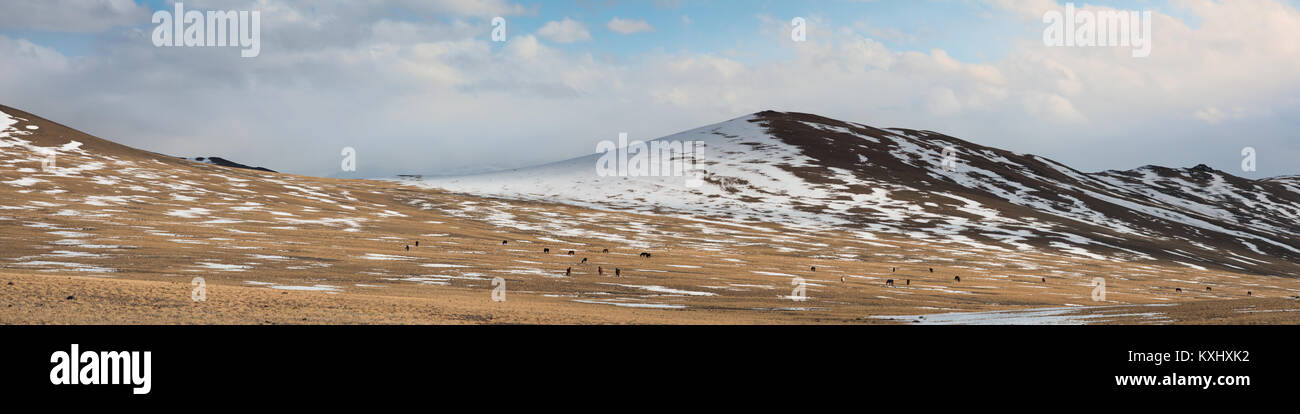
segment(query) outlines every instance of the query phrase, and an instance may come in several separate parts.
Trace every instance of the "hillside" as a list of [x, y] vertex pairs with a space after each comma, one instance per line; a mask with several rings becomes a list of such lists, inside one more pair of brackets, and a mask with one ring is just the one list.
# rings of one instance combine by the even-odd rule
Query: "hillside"
[[[397, 182], [316, 178], [205, 164], [126, 147], [5, 106], [0, 108], [0, 323], [236, 324], [369, 323], [678, 323], [701, 324], [817, 323], [854, 324], [918, 322], [928, 314], [965, 312], [963, 322], [1000, 321], [1008, 315], [1037, 315], [1034, 323], [1295, 323], [1300, 284], [1294, 278], [1208, 265], [1224, 258], [1200, 252], [1205, 270], [1141, 254], [1142, 245], [1111, 238], [1116, 226], [1079, 224], [991, 196], [971, 181], [976, 175], [928, 173], [920, 159], [889, 152], [893, 146], [873, 146], [855, 130], [876, 133], [904, 148], [918, 132], [879, 132], [861, 127], [830, 137], [829, 125], [809, 126], [804, 115], [765, 114], [694, 132], [717, 137], [706, 185], [688, 191], [666, 181], [661, 187], [616, 187], [553, 179], [539, 198], [608, 195], [631, 211], [614, 211], [619, 204], [587, 199], [588, 206], [460, 194]], [[862, 166], [834, 162], [849, 142], [864, 145]], [[803, 138], [766, 139], [771, 128], [803, 130]], [[1135, 250], [1131, 257], [1111, 256], [1093, 242]], [[1072, 176], [1048, 166], [1036, 174], [1061, 182]], [[584, 177], [562, 163], [546, 167], [577, 181]], [[1105, 279], [1107, 297], [1093, 302], [1094, 278]], [[496, 277], [506, 283], [506, 301], [492, 301]], [[983, 234], [1022, 235], [1027, 248]], [[818, 156], [811, 146], [821, 140], [840, 143]], [[1262, 249], [1287, 249], [1242, 235]], [[962, 147], [967, 154], [1002, 154], [994, 150]], [[1052, 249], [1053, 241], [1090, 250]], [[998, 168], [972, 157], [971, 168]], [[1268, 257], [1270, 265], [1291, 269], [1280, 258]], [[1230, 241], [1203, 241], [1208, 247], [1232, 245]], [[795, 295], [798, 281], [805, 281], [806, 296]], [[1110, 194], [1133, 192], [1108, 183]], [[1281, 228], [1250, 231], [1259, 238]], [[1080, 179], [1078, 188], [1103, 185]], [[1242, 251], [1243, 260], [1265, 256]], [[1116, 222], [1138, 228], [1137, 220]]]
[[[712, 217], [854, 232], [868, 239], [884, 234], [990, 252], [1030, 251], [1121, 262], [1180, 264], [1192, 269], [1210, 268], [1289, 277], [1300, 277], [1300, 192], [1283, 180], [1248, 180], [1202, 166], [1190, 169], [1146, 167], [1130, 171], [1080, 172], [1051, 159], [982, 146], [927, 130], [882, 129], [805, 114], [768, 111], [664, 137], [665, 141], [700, 141], [705, 143], [704, 164], [707, 185], [696, 188], [684, 186], [682, 177], [599, 177], [592, 171], [599, 154], [544, 166], [476, 176], [427, 180], [422, 185], [461, 193], [547, 201], [642, 212], [683, 211]], [[943, 169], [944, 148], [952, 148], [956, 170]]]

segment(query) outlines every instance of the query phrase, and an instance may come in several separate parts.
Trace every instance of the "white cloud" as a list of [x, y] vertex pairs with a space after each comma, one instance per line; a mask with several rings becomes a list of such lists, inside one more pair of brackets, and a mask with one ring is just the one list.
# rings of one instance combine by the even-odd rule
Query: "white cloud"
[[1216, 107], [1207, 107], [1196, 110], [1193, 114], [1194, 117], [1212, 125], [1218, 124], [1226, 120], [1237, 120], [1245, 117], [1245, 109], [1241, 107], [1234, 108], [1228, 111], [1222, 110]]
[[571, 43], [591, 40], [592, 38], [586, 25], [578, 21], [567, 18], [560, 21], [551, 21], [542, 26], [537, 32], [537, 35], [551, 41], [559, 43]]
[[[442, 13], [478, 17], [487, 17], [517, 15], [525, 14], [527, 10], [524, 6], [511, 3], [507, 0], [365, 0], [369, 7], [398, 7], [431, 13]], [[306, 0], [306, 5], [313, 5], [320, 2], [310, 0]]]
[[[1300, 47], [1300, 12], [1274, 1], [1189, 2], [1186, 7], [1201, 20], [1195, 29], [1164, 15], [1155, 16], [1155, 44], [1151, 58], [1133, 59], [1125, 49], [1043, 47], [1040, 20], [1026, 22], [1027, 35], [1010, 45], [1005, 57], [973, 63], [940, 49], [921, 51], [891, 49], [871, 34], [810, 17], [813, 32], [806, 43], [789, 43], [788, 22], [775, 18], [747, 43], [780, 49], [777, 58], [752, 62], [722, 54], [653, 52], [616, 58], [551, 46], [547, 33], [513, 34], [503, 46], [490, 42], [485, 18], [461, 16], [398, 22], [351, 2], [323, 3], [314, 8], [279, 2], [277, 15], [295, 17], [266, 27], [262, 57], [242, 60], [229, 49], [151, 47], [144, 32], [99, 37], [104, 56], [69, 57], [25, 40], [0, 37], [0, 96], [3, 102], [132, 146], [182, 156], [217, 156], [291, 172], [321, 175], [337, 174], [340, 147], [357, 147], [361, 176], [515, 167], [592, 153], [596, 142], [626, 131], [643, 140], [765, 109], [810, 112], [881, 127], [905, 127], [935, 130], [991, 146], [1041, 154], [1083, 169], [1124, 168], [1158, 162], [1189, 165], [1234, 159], [1242, 146], [1254, 146], [1274, 159], [1300, 159], [1291, 119], [1300, 118]], [[1260, 163], [1261, 172], [1294, 173], [1294, 164]]]
[[137, 4], [132, 0], [5, 0], [0, 12], [0, 29], [28, 29], [44, 31], [88, 33], [101, 32], [114, 27], [138, 25], [148, 23], [151, 12], [148, 8]]
[[646, 21], [637, 19], [622, 19], [618, 17], [613, 17], [606, 25], [608, 29], [621, 34], [628, 34], [644, 32], [652, 32], [656, 29]]

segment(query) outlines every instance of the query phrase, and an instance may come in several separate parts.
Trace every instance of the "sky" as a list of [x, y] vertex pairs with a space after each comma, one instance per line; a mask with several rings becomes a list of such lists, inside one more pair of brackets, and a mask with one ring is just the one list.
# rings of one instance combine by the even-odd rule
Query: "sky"
[[[1074, 2], [1082, 10], [1150, 11], [1152, 36], [1150, 56], [1137, 58], [1125, 47], [1054, 47], [1043, 44], [1045, 12], [1064, 11], [1065, 1], [1041, 0], [579, 0], [575, 1], [449, 0], [190, 0], [184, 9], [258, 11], [261, 16], [260, 54], [245, 59], [236, 47], [155, 47], [153, 12], [173, 9], [173, 0], [6, 0], [0, 3], [0, 102], [142, 150], [184, 157], [216, 156], [286, 172], [320, 176], [373, 178], [404, 174], [458, 174], [529, 166], [595, 153], [597, 143], [625, 132], [633, 139], [651, 139], [764, 110], [807, 112], [873, 126], [934, 130], [979, 144], [1048, 157], [1087, 172], [1153, 165], [1183, 167], [1205, 164], [1249, 179], [1300, 173], [1300, 0], [1145, 0]], [[341, 171], [342, 148], [355, 148], [357, 171]], [[1255, 148], [1257, 171], [1242, 170], [1242, 149]], [[806, 41], [791, 40], [793, 18], [806, 21]], [[492, 41], [494, 17], [505, 18], [505, 42]]]

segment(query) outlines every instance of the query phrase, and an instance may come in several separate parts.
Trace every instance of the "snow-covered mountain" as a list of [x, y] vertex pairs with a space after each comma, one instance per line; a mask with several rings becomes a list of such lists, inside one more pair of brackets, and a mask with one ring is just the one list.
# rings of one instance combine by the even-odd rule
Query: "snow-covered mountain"
[[1105, 260], [1178, 262], [1192, 269], [1209, 267], [1262, 274], [1300, 276], [1300, 177], [1249, 180], [1203, 166], [1186, 169], [1146, 167], [1128, 171], [1082, 172], [1046, 158], [982, 146], [931, 131], [903, 129], [883, 129], [807, 114], [766, 111], [664, 137], [660, 141], [703, 141], [700, 166], [704, 173], [703, 185], [687, 186], [688, 177], [639, 177], [599, 176], [596, 169], [601, 153], [537, 167], [463, 177], [428, 179], [415, 184], [471, 194], [567, 203], [593, 207], [659, 213], [683, 213], [742, 221], [774, 222], [791, 226], [849, 229], [867, 240], [885, 234], [978, 250], [1036, 250]]

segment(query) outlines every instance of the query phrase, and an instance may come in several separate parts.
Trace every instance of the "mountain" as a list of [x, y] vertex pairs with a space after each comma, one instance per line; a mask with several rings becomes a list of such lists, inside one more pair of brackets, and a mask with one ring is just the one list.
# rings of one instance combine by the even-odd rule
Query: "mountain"
[[[1204, 168], [1083, 174], [1047, 160], [979, 146], [927, 131], [883, 130], [802, 114], [764, 112], [666, 138], [704, 141], [698, 177], [600, 177], [596, 173], [605, 153], [535, 168], [453, 179], [365, 180], [310, 177], [194, 162], [117, 144], [0, 104], [0, 310], [0, 323], [155, 324], [457, 323], [859, 324], [954, 320], [963, 323], [1295, 323], [1300, 287], [1290, 255], [1295, 178], [1249, 181]], [[954, 172], [935, 167], [949, 145], [959, 162]], [[496, 302], [495, 289], [509, 285], [508, 301]], [[474, 195], [422, 187], [452, 185]], [[1094, 296], [1097, 277], [1105, 281], [1105, 295]]]
[[[1215, 269], [1264, 275], [1300, 277], [1300, 181], [1296, 177], [1250, 180], [1202, 166], [1180, 169], [1150, 166], [1126, 171], [1082, 172], [1047, 158], [983, 146], [932, 131], [895, 128], [884, 129], [807, 114], [766, 111], [664, 137], [656, 141], [701, 141], [705, 147], [700, 160], [704, 185], [688, 186], [684, 177], [598, 176], [596, 166], [604, 154], [595, 154], [543, 166], [463, 177], [426, 179], [417, 185], [469, 194], [573, 204], [589, 207], [650, 213], [681, 213], [746, 222], [770, 222], [792, 227], [851, 231], [867, 240], [886, 235], [987, 252], [1047, 252], [1072, 257], [1136, 263], [1174, 263], [1190, 270]], [[956, 160], [953, 170], [943, 168], [947, 155]]]
[[227, 160], [219, 157], [198, 157], [194, 158], [181, 158], [189, 160], [226, 167], [246, 169], [268, 172], [276, 172], [276, 171], [261, 167], [254, 167]]

